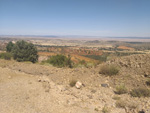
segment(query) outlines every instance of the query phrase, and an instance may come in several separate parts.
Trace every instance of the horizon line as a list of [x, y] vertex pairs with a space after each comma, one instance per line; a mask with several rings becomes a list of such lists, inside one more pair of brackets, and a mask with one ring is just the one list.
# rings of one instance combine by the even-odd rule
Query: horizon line
[[27, 36], [40, 37], [93, 37], [106, 38], [150, 38], [150, 36], [96, 36], [92, 35], [94, 36], [80, 35], [29, 35], [31, 34], [27, 35], [20, 35], [22, 34], [16, 35], [1, 35], [0, 33], [0, 36], [24, 36], [29, 37]]

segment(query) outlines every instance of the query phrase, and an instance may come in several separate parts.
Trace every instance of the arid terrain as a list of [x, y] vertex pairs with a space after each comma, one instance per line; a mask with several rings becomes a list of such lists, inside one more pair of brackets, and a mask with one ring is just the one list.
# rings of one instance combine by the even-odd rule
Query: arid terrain
[[85, 60], [86, 62], [95, 63], [106, 61], [108, 58], [109, 60], [115, 57], [121, 56], [125, 56], [135, 54], [141, 54], [150, 53], [150, 39], [148, 38], [132, 38], [134, 39], [128, 38], [109, 38], [85, 37], [51, 37], [23, 36], [0, 36], [0, 50], [5, 51], [6, 45], [11, 41], [14, 43], [18, 41], [19, 40], [25, 40], [25, 41], [33, 43], [37, 48], [39, 53], [40, 59], [40, 61], [44, 60], [54, 55], [58, 54], [71, 55], [73, 61], [76, 63], [81, 62], [79, 61]]
[[[120, 66], [120, 70], [119, 74], [111, 77], [106, 76], [99, 73], [100, 67], [105, 64], [101, 64], [94, 68], [75, 68], [71, 69], [65, 68], [56, 68], [52, 66], [46, 66], [37, 64], [27, 63], [21, 63], [13, 61], [0, 60], [0, 99], [1, 113], [47, 113], [91, 113], [104, 112], [104, 110], [108, 110], [111, 113], [138, 113], [140, 111], [144, 110], [145, 113], [150, 113], [150, 97], [140, 97], [142, 98], [135, 97], [131, 97], [128, 93], [120, 95], [114, 93], [116, 86], [124, 82], [129, 91], [130, 90], [136, 87], [148, 87], [145, 82], [149, 76], [150, 70], [150, 55], [148, 54], [146, 55], [134, 55], [113, 60], [105, 63], [111, 64], [115, 64]], [[80, 81], [83, 85], [79, 90], [75, 87], [70, 87], [69, 83], [73, 80]], [[120, 102], [119, 104], [124, 104], [120, 107], [115, 103]], [[148, 76], [144, 76], [147, 72]], [[105, 86], [101, 85], [103, 84], [108, 84]]]
[[[116, 41], [88, 40], [50, 39], [40, 39], [26, 38], [26, 41], [34, 43], [38, 50], [39, 60], [37, 63], [25, 62], [18, 62], [12, 59], [8, 60], [0, 59], [0, 113], [150, 113], [150, 95], [146, 93], [147, 96], [135, 97], [131, 95], [131, 91], [138, 88], [145, 88], [150, 90], [150, 56], [149, 52], [150, 48], [149, 42]], [[84, 60], [88, 65], [77, 65], [72, 68], [65, 67], [61, 68], [54, 67], [50, 64], [44, 63], [42, 61], [46, 60], [52, 56], [59, 54], [70, 55], [74, 65]], [[21, 39], [15, 38], [5, 38], [0, 39], [0, 53], [5, 53], [7, 43], [11, 41], [15, 42]], [[104, 66], [110, 66], [112, 65], [118, 68], [119, 72], [115, 75], [110, 76], [101, 72]], [[126, 90], [122, 93], [117, 93], [117, 87], [123, 88], [119, 91]], [[93, 64], [89, 66], [90, 63], [95, 63]], [[149, 80], [149, 83], [146, 82]]]
[[0, 113], [150, 113], [150, 0], [0, 0]]

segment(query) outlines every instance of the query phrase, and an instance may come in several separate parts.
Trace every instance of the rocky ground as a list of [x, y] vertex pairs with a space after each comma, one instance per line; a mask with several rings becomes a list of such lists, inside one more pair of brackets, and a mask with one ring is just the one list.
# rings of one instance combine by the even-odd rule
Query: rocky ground
[[[131, 56], [118, 58], [107, 62], [96, 67], [90, 68], [75, 68], [71, 69], [65, 68], [57, 68], [52, 66], [48, 66], [37, 64], [27, 63], [29, 62], [23, 63], [12, 61], [0, 60], [0, 113], [144, 113], [150, 113], [150, 97], [140, 97], [142, 98], [135, 97], [131, 97], [128, 93], [120, 95], [114, 93], [115, 87], [121, 84], [125, 84], [129, 91], [136, 87], [145, 87], [149, 88], [145, 83], [149, 76], [150, 72], [150, 55], [133, 55]], [[107, 64], [114, 64], [120, 68], [119, 74], [111, 77], [99, 74], [100, 67]], [[78, 88], [70, 86], [70, 82], [78, 81], [83, 84]]]

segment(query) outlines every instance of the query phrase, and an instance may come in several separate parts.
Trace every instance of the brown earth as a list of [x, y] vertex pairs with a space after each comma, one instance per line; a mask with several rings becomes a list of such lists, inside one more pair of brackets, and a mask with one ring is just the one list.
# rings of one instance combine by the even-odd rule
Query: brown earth
[[[143, 75], [149, 75], [150, 69], [150, 54], [147, 55], [134, 55], [126, 57], [117, 58], [112, 60], [105, 63], [108, 64], [112, 64], [116, 65], [121, 68], [119, 74], [111, 77], [99, 74], [100, 66], [106, 65], [102, 64], [96, 67], [90, 68], [75, 68], [71, 69], [65, 68], [57, 68], [50, 65], [48, 66], [30, 63], [26, 62], [22, 63], [13, 61], [0, 60], [0, 113], [102, 113], [102, 110], [107, 109], [111, 113], [137, 113], [143, 109], [144, 109], [145, 113], [150, 113], [150, 97], [143, 98], [132, 97], [128, 94], [118, 95], [114, 93], [115, 87], [121, 84], [125, 84], [129, 91], [130, 90], [136, 87], [148, 87], [145, 83], [148, 76]], [[83, 85], [80, 90], [74, 87], [70, 87], [69, 82], [74, 81], [80, 81]], [[125, 104], [125, 108], [120, 108], [116, 106], [117, 98], [121, 98], [118, 100]], [[102, 87], [101, 84], [107, 84], [109, 87]]]

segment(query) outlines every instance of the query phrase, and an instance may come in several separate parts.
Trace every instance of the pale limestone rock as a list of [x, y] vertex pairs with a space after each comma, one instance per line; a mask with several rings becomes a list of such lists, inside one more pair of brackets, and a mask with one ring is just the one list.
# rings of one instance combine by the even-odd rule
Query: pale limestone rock
[[75, 85], [76, 88], [79, 89], [82, 87], [82, 83], [78, 81], [77, 81]]

